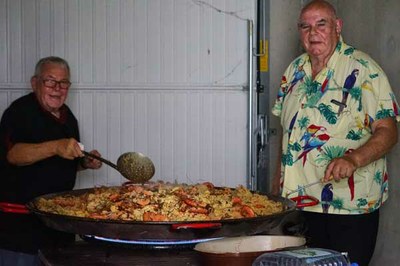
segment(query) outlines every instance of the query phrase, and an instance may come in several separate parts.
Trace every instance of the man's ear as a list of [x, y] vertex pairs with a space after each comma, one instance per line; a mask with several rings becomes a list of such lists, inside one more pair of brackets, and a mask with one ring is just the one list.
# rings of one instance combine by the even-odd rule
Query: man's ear
[[338, 35], [340, 35], [342, 30], [343, 24], [343, 20], [341, 19], [336, 19], [336, 23], [335, 30]]
[[30, 81], [31, 85], [31, 87], [33, 90], [34, 91], [35, 91], [37, 87], [38, 77], [36, 76], [32, 76]]

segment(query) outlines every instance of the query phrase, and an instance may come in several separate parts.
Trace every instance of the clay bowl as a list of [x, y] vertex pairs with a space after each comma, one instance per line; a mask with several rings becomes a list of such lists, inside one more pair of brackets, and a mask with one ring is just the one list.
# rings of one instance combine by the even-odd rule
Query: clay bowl
[[194, 249], [201, 254], [202, 265], [213, 266], [229, 265], [232, 266], [245, 266], [252, 265], [253, 261], [259, 256], [265, 253], [284, 249], [304, 246], [306, 241], [303, 237], [272, 235], [259, 235], [255, 236], [232, 237], [209, 241], [197, 244]]

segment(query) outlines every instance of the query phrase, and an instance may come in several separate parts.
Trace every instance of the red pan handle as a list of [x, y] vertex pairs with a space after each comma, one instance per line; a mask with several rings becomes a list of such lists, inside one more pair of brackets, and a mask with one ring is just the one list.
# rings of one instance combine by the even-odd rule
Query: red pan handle
[[[319, 202], [320, 201], [316, 198], [312, 196], [306, 195], [303, 195], [299, 196], [293, 197], [290, 199], [296, 202], [296, 207], [299, 208], [314, 206], [318, 204]], [[302, 202], [305, 200], [307, 200], [307, 202]]]
[[11, 213], [28, 214], [29, 212], [29, 211], [25, 205], [21, 204], [10, 203], [4, 202], [0, 202], [0, 211]]
[[190, 229], [218, 229], [222, 227], [222, 224], [220, 223], [185, 223], [183, 224], [172, 224], [171, 226], [171, 230]]

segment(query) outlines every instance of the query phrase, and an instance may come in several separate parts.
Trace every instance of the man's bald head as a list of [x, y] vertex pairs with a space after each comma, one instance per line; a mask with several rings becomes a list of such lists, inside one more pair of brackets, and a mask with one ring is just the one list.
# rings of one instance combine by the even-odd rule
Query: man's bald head
[[311, 1], [306, 5], [302, 8], [300, 15], [300, 17], [301, 17], [303, 13], [309, 10], [314, 9], [323, 9], [325, 10], [331, 15], [332, 19], [336, 19], [337, 17], [335, 8], [328, 2], [324, 0], [314, 0], [312, 1]]

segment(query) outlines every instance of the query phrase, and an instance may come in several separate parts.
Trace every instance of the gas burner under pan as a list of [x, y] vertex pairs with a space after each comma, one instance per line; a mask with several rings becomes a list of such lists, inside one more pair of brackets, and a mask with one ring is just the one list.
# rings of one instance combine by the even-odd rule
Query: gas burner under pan
[[220, 239], [223, 237], [217, 238], [191, 239], [192, 240], [153, 240], [155, 239], [148, 240], [144, 239], [138, 240], [129, 240], [115, 239], [96, 236], [89, 235], [81, 236], [81, 238], [87, 241], [106, 244], [106, 243], [116, 245], [121, 245], [125, 247], [136, 249], [171, 249], [175, 250], [180, 249], [192, 249], [197, 243], [206, 242], [212, 240]]

